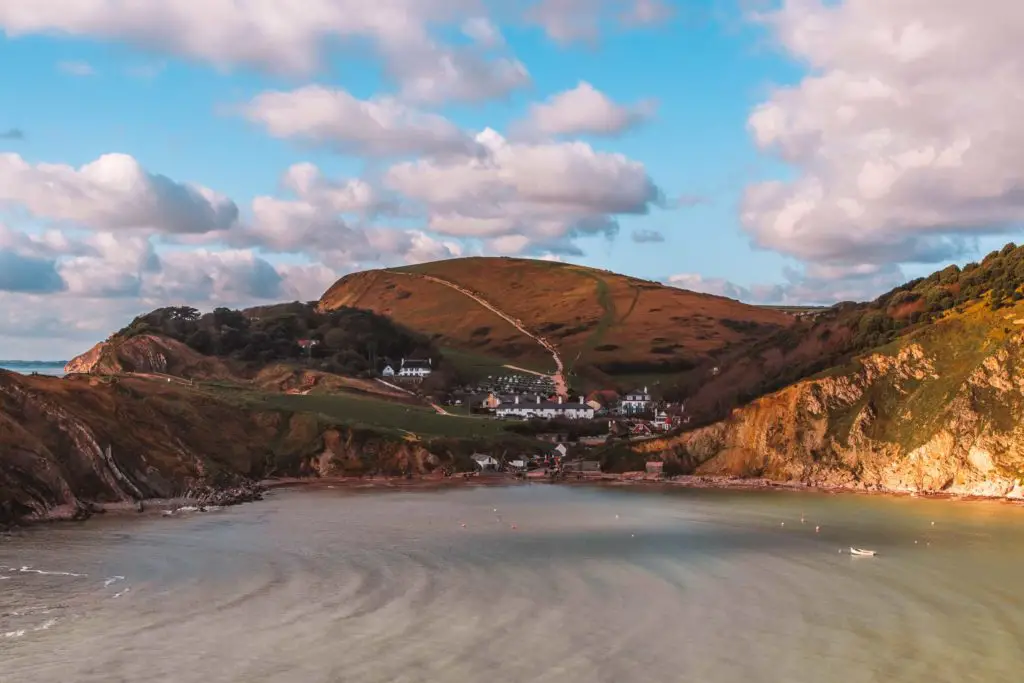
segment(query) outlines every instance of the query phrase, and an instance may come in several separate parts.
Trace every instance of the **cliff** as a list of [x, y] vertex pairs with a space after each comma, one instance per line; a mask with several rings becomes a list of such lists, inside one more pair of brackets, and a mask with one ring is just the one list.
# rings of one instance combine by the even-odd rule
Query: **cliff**
[[278, 410], [252, 410], [186, 387], [137, 379], [106, 380], [94, 377], [55, 378], [27, 377], [0, 371], [0, 522], [72, 510], [79, 505], [182, 496], [186, 490], [199, 486], [221, 487], [274, 475], [295, 476], [426, 473], [456, 460], [448, 444], [432, 443], [331, 423], [316, 415]]
[[185, 344], [165, 336], [153, 334], [144, 334], [124, 339], [116, 337], [97, 344], [88, 351], [70, 360], [64, 368], [67, 374], [122, 374], [126, 373], [167, 374], [187, 378], [227, 379], [233, 375], [232, 371], [222, 360], [200, 354]]
[[678, 461], [686, 473], [762, 478], [783, 482], [892, 491], [944, 492], [964, 495], [1024, 497], [1024, 332], [1024, 310], [991, 311], [978, 304], [962, 313], [954, 313], [920, 331], [849, 364], [765, 396], [735, 411], [724, 421], [674, 437], [648, 442], [638, 447], [642, 453]]

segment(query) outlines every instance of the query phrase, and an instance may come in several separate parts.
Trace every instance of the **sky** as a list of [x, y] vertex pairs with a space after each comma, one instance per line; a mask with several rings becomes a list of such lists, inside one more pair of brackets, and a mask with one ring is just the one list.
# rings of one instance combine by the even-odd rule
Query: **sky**
[[360, 270], [470, 255], [509, 255], [580, 263], [755, 303], [820, 304], [866, 299], [952, 262], [967, 263], [1018, 237], [1024, 217], [1024, 52], [1024, 12], [1018, 0], [453, 0], [306, 0], [300, 5], [288, 0], [5, 0], [0, 6], [0, 358], [67, 359], [155, 307], [187, 304], [201, 309], [316, 298], [340, 276]]

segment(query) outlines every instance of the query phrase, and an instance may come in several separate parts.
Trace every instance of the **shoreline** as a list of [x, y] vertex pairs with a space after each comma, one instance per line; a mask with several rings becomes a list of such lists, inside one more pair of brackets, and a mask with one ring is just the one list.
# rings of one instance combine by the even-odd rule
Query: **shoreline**
[[815, 493], [825, 495], [865, 495], [940, 500], [1001, 502], [1016, 505], [1024, 505], [1024, 498], [1001, 495], [964, 494], [939, 491], [912, 491], [850, 486], [826, 486], [795, 482], [781, 482], [767, 479], [701, 475], [682, 475], [671, 478], [654, 477], [637, 473], [616, 474], [588, 473], [581, 479], [569, 478], [553, 481], [546, 477], [529, 477], [524, 480], [508, 474], [481, 476], [441, 478], [428, 475], [411, 479], [388, 477], [348, 477], [288, 478], [264, 480], [260, 483], [269, 490], [288, 488], [327, 488], [377, 490], [405, 490], [534, 484], [573, 486], [641, 487], [645, 486], [702, 490], [730, 490], [739, 491], [762, 490]]
[[[454, 489], [458, 488], [538, 484], [562, 486], [648, 487], [706, 490], [747, 491], [755, 490], [816, 493], [826, 495], [867, 495], [973, 502], [988, 501], [1024, 507], [1024, 498], [1006, 496], [954, 493], [939, 491], [907, 491], [848, 486], [826, 486], [795, 482], [782, 482], [766, 479], [700, 475], [682, 475], [671, 478], [656, 477], [639, 473], [614, 474], [588, 473], [578, 479], [569, 477], [554, 481], [545, 476], [521, 478], [509, 474], [500, 473], [491, 475], [449, 476], [425, 475], [413, 478], [377, 476], [282, 477], [262, 480], [246, 487], [247, 494], [255, 491], [260, 494], [239, 499], [231, 497], [232, 489], [208, 492], [206, 496], [143, 499], [141, 512], [137, 501], [123, 501], [106, 503], [90, 503], [86, 507], [91, 513], [87, 519], [116, 518], [131, 516], [142, 518], [166, 517], [207, 512], [261, 500], [264, 493], [292, 489], [340, 489], [352, 491], [401, 491]], [[62, 505], [47, 510], [44, 514], [22, 518], [9, 526], [15, 528], [84, 520], [77, 516], [82, 508], [72, 505]], [[223, 505], [211, 500], [210, 493], [227, 497]]]

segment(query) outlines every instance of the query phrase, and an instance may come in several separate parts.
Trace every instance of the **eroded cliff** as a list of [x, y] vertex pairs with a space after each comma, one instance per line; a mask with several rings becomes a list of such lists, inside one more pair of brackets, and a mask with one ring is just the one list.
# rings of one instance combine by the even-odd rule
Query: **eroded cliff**
[[685, 471], [700, 474], [766, 478], [778, 481], [881, 490], [943, 492], [970, 495], [1024, 497], [1024, 335], [1018, 313], [988, 312], [978, 306], [964, 314], [955, 314], [906, 339], [855, 361], [851, 366], [791, 386], [734, 411], [728, 419], [713, 425], [637, 447], [645, 453], [679, 461]]
[[225, 486], [268, 476], [425, 473], [452, 461], [455, 457], [444, 444], [427, 444], [369, 430], [327, 423], [316, 415], [268, 410], [253, 411], [187, 387], [139, 379], [112, 380], [86, 376], [67, 378], [25, 377], [0, 370], [0, 523], [88, 504], [175, 497], [196, 486]]

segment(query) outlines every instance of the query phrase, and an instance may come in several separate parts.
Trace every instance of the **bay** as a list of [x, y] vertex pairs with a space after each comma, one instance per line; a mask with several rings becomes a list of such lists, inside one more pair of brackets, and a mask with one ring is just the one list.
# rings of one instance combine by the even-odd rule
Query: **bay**
[[[522, 485], [510, 487], [386, 493], [320, 489], [276, 491], [264, 502], [180, 518], [111, 518], [13, 533], [0, 543], [0, 681], [321, 682], [489, 681], [764, 683], [985, 682], [1017, 679], [1024, 643], [1024, 609], [1019, 571], [1024, 564], [1024, 510], [1008, 504], [867, 496], [747, 491], [651, 490]], [[878, 550], [876, 558], [852, 557], [850, 545]]]

